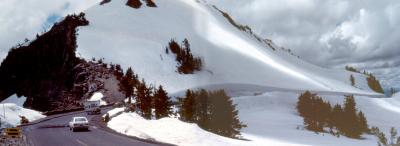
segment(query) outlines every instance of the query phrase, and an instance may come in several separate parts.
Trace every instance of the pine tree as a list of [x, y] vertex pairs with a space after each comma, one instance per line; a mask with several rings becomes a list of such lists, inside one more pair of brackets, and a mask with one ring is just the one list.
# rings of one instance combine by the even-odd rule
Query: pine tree
[[180, 115], [180, 119], [183, 121], [190, 122], [195, 122], [194, 117], [194, 110], [195, 98], [194, 100], [195, 95], [194, 95], [195, 93], [189, 89], [186, 92], [185, 97], [180, 99], [180, 107], [179, 111]]
[[134, 75], [133, 71], [130, 66], [122, 78], [120, 84], [120, 89], [125, 93], [125, 97], [128, 98], [128, 104], [132, 103], [131, 102], [131, 97], [133, 96], [134, 92], [134, 86], [135, 82], [134, 79]]
[[307, 91], [306, 92], [300, 95], [298, 99], [297, 105], [296, 107], [298, 111], [300, 116], [305, 117], [310, 113], [311, 109], [310, 110], [311, 104], [310, 106], [311, 101], [311, 97], [314, 95], [310, 93], [312, 92]]
[[160, 85], [158, 89], [156, 91], [154, 97], [154, 101], [155, 115], [156, 119], [159, 119], [164, 117], [168, 117], [172, 112], [171, 113], [172, 107], [171, 109], [172, 103], [172, 102], [168, 96], [167, 92], [165, 91], [161, 85]]
[[209, 109], [208, 111], [209, 103], [209, 95], [207, 91], [204, 89], [202, 89], [195, 94], [194, 102], [195, 100], [194, 113], [195, 122], [201, 127], [208, 127], [206, 126], [210, 123], [207, 123], [209, 118]]
[[377, 143], [381, 143], [383, 146], [387, 146], [388, 144], [387, 139], [384, 133], [383, 132], [379, 132], [377, 135], [379, 142]]
[[395, 144], [395, 140], [397, 135], [397, 131], [393, 126], [390, 130], [390, 145], [394, 145]]
[[236, 106], [232, 101], [230, 97], [226, 95], [226, 93], [222, 90], [218, 90], [220, 91], [210, 92], [209, 95], [209, 114], [210, 114], [208, 123], [205, 128], [212, 132], [222, 135], [227, 137], [236, 138], [240, 135], [240, 129], [247, 126], [238, 120], [238, 111], [236, 110]]
[[353, 75], [350, 75], [350, 79], [352, 87], [353, 86], [355, 86], [355, 79]]
[[384, 93], [382, 86], [381, 86], [379, 81], [377, 80], [375, 76], [372, 75], [372, 73], [368, 75], [367, 80], [369, 87], [373, 90], [378, 93]]
[[369, 131], [367, 120], [364, 115], [362, 111], [359, 111], [358, 114], [357, 119], [358, 117], [358, 124], [360, 128], [361, 131], [364, 132], [368, 133]]
[[142, 82], [137, 85], [136, 102], [136, 107], [138, 107], [140, 111], [140, 113], [143, 117], [147, 119], [151, 119], [152, 114], [151, 112], [152, 104], [151, 90], [152, 92], [151, 86], [149, 89], [147, 86], [144, 80], [142, 80]]
[[336, 104], [333, 108], [332, 110], [331, 117], [332, 121], [332, 125], [335, 126], [338, 131], [342, 131], [344, 127], [343, 124], [344, 126], [343, 111], [342, 106], [340, 104]]
[[238, 138], [240, 135], [240, 129], [246, 126], [238, 120], [238, 111], [234, 108], [237, 106], [233, 104], [229, 96], [222, 90], [217, 91], [213, 92], [209, 92], [203, 89], [199, 91], [194, 92], [190, 90], [186, 90], [186, 97], [179, 99], [180, 104], [181, 104], [179, 112], [180, 114], [180, 119], [184, 121], [197, 123], [200, 127], [208, 131], [214, 132], [214, 133], [233, 138]]
[[362, 132], [359, 125], [358, 126], [358, 121], [356, 111], [356, 104], [353, 96], [352, 95], [350, 96], [346, 96], [345, 102], [344, 104], [343, 117], [345, 122], [342, 133], [343, 132], [345, 136], [352, 138], [359, 138], [362, 133]]
[[[173, 54], [174, 53], [176, 56], [176, 60], [179, 64], [179, 66], [177, 66], [177, 71], [180, 73], [187, 74], [191, 74], [195, 71], [197, 71], [201, 70], [203, 64], [202, 63], [201, 58], [197, 57], [194, 57], [192, 53], [191, 52], [189, 41], [186, 39], [185, 38], [181, 45], [179, 45], [175, 40], [171, 40], [169, 43], [169, 48]], [[166, 51], [168, 55], [168, 48]]]
[[114, 75], [116, 76], [118, 80], [120, 80], [124, 74], [122, 69], [120, 65], [118, 64], [116, 64], [115, 67]]

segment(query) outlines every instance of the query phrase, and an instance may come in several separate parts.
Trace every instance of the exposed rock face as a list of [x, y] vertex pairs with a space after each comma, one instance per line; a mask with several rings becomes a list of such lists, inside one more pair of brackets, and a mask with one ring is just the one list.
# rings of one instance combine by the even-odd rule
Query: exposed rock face
[[90, 98], [95, 92], [101, 92], [105, 95], [104, 100], [110, 103], [124, 100], [124, 95], [119, 89], [119, 84], [120, 82], [114, 74], [114, 70], [107, 68], [107, 64], [101, 63], [88, 62], [88, 63], [85, 62], [77, 65], [74, 69], [75, 75], [73, 92], [81, 92], [77, 95], [81, 95], [83, 100]]
[[[109, 81], [109, 79], [116, 79], [113, 75], [112, 71], [100, 71], [107, 70], [107, 65], [101, 65], [83, 60], [75, 56], [75, 52], [77, 47], [76, 42], [76, 27], [90, 24], [85, 18], [83, 12], [79, 15], [72, 15], [68, 16], [62, 21], [54, 25], [51, 30], [40, 36], [26, 46], [19, 45], [11, 49], [6, 57], [1, 64], [0, 69], [0, 101], [1, 101], [13, 94], [22, 95], [28, 97], [24, 106], [41, 111], [47, 111], [63, 109], [68, 109], [81, 106], [81, 102], [89, 96], [89, 94], [97, 90], [106, 90], [104, 87], [113, 88], [118, 91], [118, 84], [112, 82], [120, 82], [117, 80]], [[118, 93], [113, 94], [107, 93], [112, 89], [107, 89], [105, 95], [117, 97]], [[117, 85], [110, 87], [104, 85], [109, 82]]]

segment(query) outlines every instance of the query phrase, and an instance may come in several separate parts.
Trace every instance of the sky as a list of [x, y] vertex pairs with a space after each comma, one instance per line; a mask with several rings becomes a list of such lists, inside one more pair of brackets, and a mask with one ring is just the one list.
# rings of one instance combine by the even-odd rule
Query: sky
[[[254, 32], [265, 38], [271, 39], [278, 45], [291, 50], [305, 60], [317, 65], [328, 68], [342, 68], [346, 65], [351, 65], [362, 70], [365, 69], [377, 75], [387, 87], [392, 86], [400, 87], [400, 49], [399, 45], [400, 39], [400, 16], [400, 0], [394, 0], [280, 0], [208, 0], [228, 13], [239, 22], [250, 26]], [[98, 3], [102, 0], [24, 0], [23, 3], [17, 0], [3, 0], [0, 4], [0, 59], [5, 57], [9, 49], [18, 43], [22, 43], [25, 38], [32, 39], [39, 33], [46, 31], [55, 22], [65, 15], [80, 12]]]
[[383, 84], [387, 86], [395, 86], [400, 87], [400, 56], [400, 0], [211, 0], [213, 4], [228, 12], [234, 19], [243, 24], [248, 25], [252, 28], [254, 32], [265, 38], [271, 39], [278, 45], [291, 50], [305, 60], [317, 65], [328, 68], [344, 68], [345, 65], [351, 65], [362, 70], [367, 70], [374, 73], [381, 79]]
[[22, 0], [1, 0], [0, 5], [0, 59], [4, 58], [7, 54], [9, 49], [19, 43], [23, 43], [25, 38], [32, 40], [36, 35], [36, 34], [44, 32], [51, 27], [53, 23], [57, 21], [62, 17], [68, 15], [66, 14], [78, 13], [88, 8], [93, 5], [98, 4], [100, 0]]

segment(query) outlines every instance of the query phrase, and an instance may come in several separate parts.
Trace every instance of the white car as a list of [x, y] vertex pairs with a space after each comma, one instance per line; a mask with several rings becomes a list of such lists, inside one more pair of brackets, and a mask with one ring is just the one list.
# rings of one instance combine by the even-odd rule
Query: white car
[[70, 130], [74, 131], [73, 132], [80, 129], [83, 130], [89, 130], [89, 122], [86, 117], [73, 117], [72, 121], [70, 123], [69, 121], [69, 126]]

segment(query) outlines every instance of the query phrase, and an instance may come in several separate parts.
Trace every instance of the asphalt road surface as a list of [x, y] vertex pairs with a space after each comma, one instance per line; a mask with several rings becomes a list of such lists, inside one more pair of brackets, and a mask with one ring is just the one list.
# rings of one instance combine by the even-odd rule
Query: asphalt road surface
[[[29, 144], [35, 146], [153, 146], [168, 145], [166, 144], [158, 143], [125, 136], [112, 131], [99, 124], [100, 115], [86, 115], [86, 113], [76, 112], [69, 115], [59, 117], [57, 116], [52, 116], [58, 118], [46, 117], [51, 120], [49, 120], [28, 126], [23, 126], [23, 132], [27, 137]], [[67, 126], [74, 116], [83, 116], [87, 117], [90, 122], [90, 126], [89, 131], [84, 131], [72, 132]], [[101, 115], [107, 110], [103, 109], [103, 113]]]

